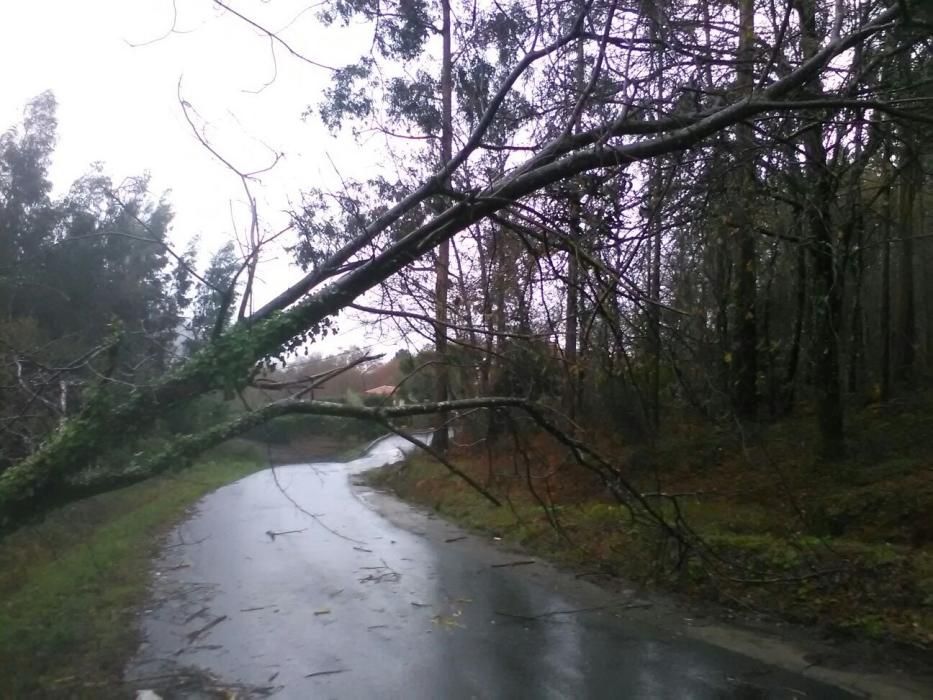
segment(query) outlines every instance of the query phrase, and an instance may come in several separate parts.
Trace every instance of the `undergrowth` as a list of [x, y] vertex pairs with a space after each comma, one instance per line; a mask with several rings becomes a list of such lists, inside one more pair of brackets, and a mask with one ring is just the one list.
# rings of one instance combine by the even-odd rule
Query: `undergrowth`
[[[612, 503], [591, 476], [550, 449], [529, 442], [523, 447], [531, 460], [517, 459], [512, 445], [501, 445], [491, 454], [455, 453], [454, 461], [508, 503], [497, 509], [430, 458], [417, 457], [400, 469], [387, 468], [371, 475], [372, 480], [463, 525], [496, 535], [580, 571], [616, 575], [720, 603], [737, 609], [820, 626], [841, 634], [892, 641], [923, 650], [933, 649], [933, 445], [933, 413], [928, 406], [906, 405], [868, 408], [853, 416], [849, 456], [828, 464], [815, 458], [817, 439], [807, 427], [806, 417], [786, 421], [741, 437], [686, 424], [645, 457], [626, 459], [632, 452], [613, 448], [626, 477], [645, 492], [675, 493], [684, 518], [703, 541], [702, 549], [681, 562], [654, 527], [632, 520], [627, 508]], [[669, 517], [674, 514], [669, 500], [659, 499], [657, 508]]]

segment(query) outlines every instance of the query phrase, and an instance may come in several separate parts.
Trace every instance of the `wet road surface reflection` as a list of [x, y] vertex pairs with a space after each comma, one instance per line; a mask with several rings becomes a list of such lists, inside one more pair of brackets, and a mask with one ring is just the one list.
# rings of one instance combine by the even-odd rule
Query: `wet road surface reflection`
[[724, 650], [629, 620], [624, 610], [639, 601], [604, 592], [543, 565], [493, 566], [522, 559], [382, 495], [352, 487], [351, 475], [398, 459], [408, 443], [393, 437], [377, 442], [363, 458], [351, 462], [293, 465], [260, 472], [206, 496], [190, 519], [174, 530], [156, 567], [152, 606], [140, 620], [146, 641], [127, 673], [130, 678], [158, 678], [179, 669], [198, 668], [221, 680], [278, 698], [680, 698], [842, 698], [854, 696]]

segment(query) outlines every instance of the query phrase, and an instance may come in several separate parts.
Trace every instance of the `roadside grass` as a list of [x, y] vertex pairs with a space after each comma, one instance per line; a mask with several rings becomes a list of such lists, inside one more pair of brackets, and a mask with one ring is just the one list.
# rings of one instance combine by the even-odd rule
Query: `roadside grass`
[[[739, 446], [705, 433], [676, 435], [652, 455], [649, 466], [628, 467], [626, 475], [644, 491], [687, 494], [677, 499], [684, 517], [709, 548], [707, 557], [692, 556], [678, 568], [675, 554], [653, 527], [632, 522], [626, 509], [610, 502], [578, 467], [557, 464], [553, 455], [541, 450], [529, 476], [514, 468], [514, 455], [505, 449], [489, 458], [469, 453], [453, 455], [455, 463], [490, 488], [508, 504], [498, 509], [432, 459], [418, 455], [401, 468], [386, 468], [370, 473], [370, 481], [472, 529], [492, 534], [583, 573], [615, 575], [743, 610], [822, 627], [835, 633], [896, 643], [928, 654], [933, 644], [933, 412], [907, 406], [880, 416], [873, 406], [853, 417], [852, 456], [831, 465], [819, 464], [809, 446], [816, 443], [804, 420], [788, 421], [763, 430], [756, 445]], [[672, 505], [658, 506], [669, 517], [673, 516]], [[530, 493], [527, 484], [536, 483], [537, 499]], [[548, 503], [549, 516], [537, 498]]]
[[14, 533], [0, 543], [0, 697], [68, 697], [89, 698], [128, 697], [128, 690], [121, 685], [124, 665], [137, 646], [136, 611], [146, 598], [150, 572], [150, 561], [167, 529], [206, 493], [249, 474], [266, 465], [259, 450], [247, 442], [232, 442], [205, 455], [197, 464], [188, 469], [79, 502], [49, 514], [42, 522]]

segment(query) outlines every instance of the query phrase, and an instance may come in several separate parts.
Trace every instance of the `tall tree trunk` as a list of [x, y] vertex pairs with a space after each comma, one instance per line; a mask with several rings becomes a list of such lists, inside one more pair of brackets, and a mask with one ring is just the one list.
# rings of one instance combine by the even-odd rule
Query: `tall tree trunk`
[[[818, 421], [824, 459], [835, 459], [844, 455], [844, 431], [839, 339], [843, 305], [842, 286], [843, 280], [837, 269], [837, 254], [834, 234], [832, 205], [835, 195], [827, 161], [823, 123], [819, 115], [805, 113], [802, 118], [811, 123], [803, 133], [806, 179], [810, 194], [806, 218], [809, 229], [809, 248], [813, 264], [814, 380], [816, 388]], [[805, 60], [814, 56], [819, 47], [815, 0], [798, 0], [797, 5], [801, 29], [801, 48]], [[822, 85], [817, 77], [807, 85], [814, 95], [822, 94]]]
[[902, 162], [902, 176], [899, 190], [898, 213], [898, 233], [901, 238], [901, 254], [900, 258], [897, 315], [897, 331], [896, 335], [898, 352], [895, 379], [906, 386], [913, 380], [917, 338], [916, 329], [915, 290], [914, 277], [914, 240], [915, 206], [917, 190], [919, 161], [911, 137], [905, 138]]
[[801, 349], [801, 344], [806, 313], [807, 289], [807, 281], [806, 248], [801, 243], [798, 248], [795, 302], [795, 321], [787, 365], [781, 389], [781, 412], [786, 415], [793, 409]]
[[[736, 146], [740, 161], [737, 209], [736, 233], [737, 260], [735, 286], [735, 309], [736, 317], [733, 355], [735, 371], [734, 402], [737, 415], [744, 419], [754, 420], [757, 416], [758, 401], [757, 390], [758, 359], [757, 354], [757, 256], [755, 235], [752, 229], [751, 200], [755, 187], [754, 132], [751, 124], [742, 122], [736, 126]], [[737, 55], [736, 86], [740, 94], [750, 94], [754, 86], [754, 45], [755, 41], [754, 0], [741, 0], [739, 6], [739, 41]]]
[[[848, 237], [849, 242], [855, 245], [855, 263], [853, 291], [853, 301], [849, 339], [848, 376], [848, 389], [852, 394], [860, 390], [860, 379], [863, 375], [865, 335], [863, 320], [862, 289], [865, 268], [864, 251], [865, 226], [864, 207], [862, 196], [862, 186], [861, 169], [856, 169], [858, 174], [851, 183], [848, 199], [852, 210], [851, 233]], [[862, 154], [862, 142], [863, 136], [861, 117], [856, 132], [855, 161], [859, 160]]]
[[[922, 327], [918, 331], [918, 346], [920, 342], [919, 338], [923, 339], [921, 354], [922, 365], [925, 376], [929, 376], [931, 369], [931, 358], [933, 358], [933, 316], [931, 306], [933, 299], [933, 276], [929, 275], [921, 275], [923, 281], [919, 283], [920, 295], [920, 310], [918, 314], [922, 322]], [[927, 196], [929, 192], [924, 172], [920, 170], [923, 178], [918, 184], [918, 195], [916, 205], [916, 235], [925, 237], [929, 227], [927, 209]], [[931, 242], [929, 238], [925, 238], [924, 242], [920, 244], [920, 269], [929, 269], [933, 260], [931, 256]]]
[[[436, 262], [435, 303], [436, 326], [435, 331], [436, 370], [435, 377], [436, 388], [435, 399], [439, 402], [447, 401], [449, 397], [449, 362], [447, 350], [447, 304], [448, 300], [450, 243], [446, 239], [438, 246]], [[448, 162], [452, 156], [452, 63], [451, 50], [452, 34], [450, 0], [441, 0], [442, 16], [442, 57], [441, 80], [442, 103], [441, 146], [440, 160], [442, 164]], [[448, 435], [449, 414], [444, 411], [438, 414], [438, 421], [434, 435], [433, 446], [441, 453], [446, 452], [449, 444]]]
[[716, 312], [715, 321], [719, 353], [723, 361], [718, 363], [719, 372], [718, 379], [721, 390], [731, 398], [733, 394], [732, 385], [732, 366], [729, 362], [725, 361], [727, 357], [731, 357], [732, 347], [732, 327], [730, 323], [729, 305], [732, 297], [734, 257], [727, 244], [725, 230], [719, 229], [714, 235], [715, 241], [713, 250], [716, 299]]
[[[661, 357], [662, 353], [661, 334], [661, 272], [662, 238], [661, 212], [663, 206], [664, 186], [662, 174], [662, 162], [658, 159], [649, 165], [648, 186], [649, 205], [645, 231], [649, 237], [647, 305], [649, 373], [649, 419], [652, 433], [655, 438], [660, 430], [661, 398]], [[651, 4], [650, 38], [654, 44], [663, 40], [663, 9], [656, 1]], [[654, 88], [656, 92], [655, 98], [661, 102], [664, 89], [664, 53], [660, 52], [651, 56], [651, 69], [658, 76]]]
[[[832, 195], [827, 172], [819, 173], [814, 193], [818, 199], [810, 203], [809, 220], [811, 235], [811, 254], [813, 261], [815, 309], [814, 313], [815, 343], [815, 379], [818, 401], [818, 417], [824, 456], [833, 458], [843, 455], [843, 413], [840, 368], [840, 347], [839, 338], [842, 307], [842, 281], [837, 273], [835, 247], [826, 209]], [[814, 128], [816, 134], [807, 137], [811, 144], [810, 151], [817, 149], [813, 143], [822, 138], [822, 128]]]
[[[564, 394], [564, 411], [571, 424], [570, 428], [573, 432], [573, 425], [576, 420], [580, 394], [580, 360], [578, 355], [579, 295], [580, 278], [579, 257], [575, 247], [581, 244], [582, 232], [582, 187], [578, 180], [570, 202], [570, 228], [569, 235], [575, 248], [568, 253], [568, 263], [566, 299], [565, 343], [564, 356], [566, 371], [566, 384]], [[582, 98], [585, 84], [585, 66], [584, 41], [577, 41], [574, 69], [574, 80], [575, 94]], [[578, 131], [579, 118], [573, 126], [574, 131]]]
[[660, 305], [661, 299], [661, 265], [662, 239], [660, 221], [660, 178], [657, 167], [653, 167], [653, 187], [655, 201], [650, 216], [651, 241], [648, 288], [649, 348], [651, 363], [651, 375], [650, 396], [652, 428], [656, 435], [660, 428], [660, 377], [662, 348], [660, 327], [661, 321]]
[[764, 302], [761, 306], [762, 310], [761, 337], [762, 347], [766, 348], [764, 361], [765, 367], [763, 371], [767, 379], [768, 414], [772, 419], [778, 415], [778, 382], [776, 376], [776, 355], [773, 350], [772, 335], [772, 321], [774, 304], [772, 300], [772, 294], [775, 277], [775, 272], [779, 258], [780, 248], [775, 246], [771, 255], [767, 271], [766, 282], [764, 286]]
[[[501, 284], [501, 266], [497, 260], [495, 247], [496, 235], [487, 236], [480, 230], [475, 236], [474, 240], [479, 267], [481, 296], [481, 324], [486, 333], [483, 341], [485, 352], [479, 362], [479, 395], [489, 395], [492, 359], [495, 341], [493, 311]], [[469, 305], [468, 292], [461, 281], [462, 295], [464, 305]], [[478, 341], [472, 340], [473, 344], [476, 345]]]
[[861, 299], [864, 262], [861, 247], [862, 234], [858, 234], [859, 247], [856, 257], [856, 272], [854, 290], [854, 301], [852, 309], [848, 375], [848, 390], [853, 393], [858, 392], [862, 385], [865, 337], [863, 318], [863, 308]]
[[[579, 313], [579, 288], [580, 280], [578, 255], [575, 249], [568, 252], [568, 265], [566, 295], [565, 339], [564, 358], [566, 370], [566, 385], [564, 395], [564, 411], [572, 426], [576, 419], [579, 394], [578, 388], [579, 374], [578, 341]], [[575, 245], [579, 245], [581, 229], [580, 220], [580, 203], [576, 195], [571, 203], [571, 215], [570, 236]]]
[[891, 396], [891, 238], [893, 206], [892, 205], [889, 161], [885, 155], [882, 178], [885, 183], [885, 188], [882, 215], [882, 269], [880, 319], [881, 358], [880, 363], [880, 398], [885, 403]]

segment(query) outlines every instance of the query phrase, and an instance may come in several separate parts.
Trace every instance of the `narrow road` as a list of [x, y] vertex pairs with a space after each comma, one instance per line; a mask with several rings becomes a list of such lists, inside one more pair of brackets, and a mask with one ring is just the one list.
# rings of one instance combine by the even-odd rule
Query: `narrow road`
[[[647, 622], [644, 614], [651, 604], [628, 594], [611, 594], [522, 555], [516, 555], [385, 496], [351, 484], [352, 474], [398, 459], [403, 442], [386, 437], [356, 461], [285, 466], [258, 473], [206, 496], [190, 519], [172, 532], [155, 570], [154, 606], [142, 614], [141, 625], [146, 641], [127, 673], [141, 687], [164, 688], [166, 677], [187, 673], [215, 679], [206, 684], [237, 686], [246, 696], [286, 698], [404, 698], [408, 699], [539, 698], [845, 698], [853, 695]], [[174, 693], [174, 697], [208, 697], [191, 688]]]

